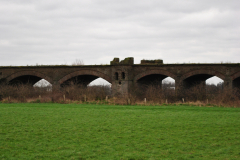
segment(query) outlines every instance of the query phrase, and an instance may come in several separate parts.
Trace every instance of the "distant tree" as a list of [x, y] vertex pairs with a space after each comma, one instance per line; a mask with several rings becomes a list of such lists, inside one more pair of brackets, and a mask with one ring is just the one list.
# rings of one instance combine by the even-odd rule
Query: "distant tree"
[[72, 66], [77, 66], [84, 65], [84, 64], [83, 60], [79, 59], [76, 59], [72, 64]]

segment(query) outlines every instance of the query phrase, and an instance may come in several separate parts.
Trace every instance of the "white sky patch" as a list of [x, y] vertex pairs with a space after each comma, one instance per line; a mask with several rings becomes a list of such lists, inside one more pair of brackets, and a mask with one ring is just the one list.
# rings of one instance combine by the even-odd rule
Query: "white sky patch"
[[223, 80], [221, 78], [214, 76], [206, 80], [206, 84], [212, 84], [216, 85], [223, 82]]
[[112, 86], [110, 85], [112, 84], [107, 81], [101, 78], [99, 78], [95, 80], [90, 83], [89, 86], [97, 85], [106, 86]]

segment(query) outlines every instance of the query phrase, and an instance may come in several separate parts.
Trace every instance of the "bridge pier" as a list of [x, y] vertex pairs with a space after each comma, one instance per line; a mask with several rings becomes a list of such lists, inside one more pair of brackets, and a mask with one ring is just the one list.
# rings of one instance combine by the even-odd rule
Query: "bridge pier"
[[181, 89], [183, 88], [183, 83], [180, 78], [180, 76], [177, 76], [175, 79], [175, 93], [176, 97], [179, 97], [181, 93]]
[[232, 78], [230, 76], [226, 76], [226, 78], [224, 80], [224, 84], [223, 89], [226, 90], [231, 90], [235, 87], [233, 83]]
[[111, 66], [113, 66], [112, 71], [112, 94], [113, 96], [118, 95], [128, 95], [131, 91], [133, 84], [133, 69], [134, 59], [131, 57], [127, 58], [125, 58], [125, 59], [119, 62], [119, 58], [114, 58], [113, 62], [112, 60], [111, 62]]
[[60, 90], [61, 88], [61, 86], [58, 81], [54, 81], [52, 84], [52, 91]]
[[131, 91], [132, 83], [133, 85], [132, 81], [128, 81], [124, 80], [126, 81], [116, 81], [112, 83], [112, 94], [113, 96], [122, 95], [128, 95]]

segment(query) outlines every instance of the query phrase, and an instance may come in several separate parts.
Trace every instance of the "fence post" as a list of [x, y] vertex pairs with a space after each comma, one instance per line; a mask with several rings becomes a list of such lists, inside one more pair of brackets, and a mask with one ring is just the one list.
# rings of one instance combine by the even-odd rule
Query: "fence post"
[[65, 103], [65, 95], [63, 95], [63, 99]]
[[106, 102], [108, 102], [108, 96], [106, 96]]
[[168, 104], [168, 100], [166, 98], [166, 104]]
[[87, 99], [86, 95], [84, 95], [84, 96], [84, 100], [86, 103]]
[[184, 103], [184, 98], [182, 98], [182, 102]]
[[128, 97], [128, 103], [130, 106], [131, 103], [130, 99]]
[[146, 98], [144, 98], [144, 102], [145, 106], [147, 101]]

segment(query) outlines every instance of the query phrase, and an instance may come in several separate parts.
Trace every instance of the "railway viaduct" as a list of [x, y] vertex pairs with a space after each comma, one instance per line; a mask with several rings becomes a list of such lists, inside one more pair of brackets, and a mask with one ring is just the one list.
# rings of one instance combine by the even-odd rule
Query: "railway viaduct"
[[110, 65], [92, 65], [70, 66], [66, 65], [50, 66], [4, 66], [0, 67], [0, 83], [4, 82], [10, 85], [17, 83], [27, 83], [34, 84], [43, 78], [53, 85], [53, 88], [60, 88], [72, 80], [83, 85], [87, 85], [94, 80], [100, 77], [112, 84], [112, 94], [121, 93], [129, 93], [136, 85], [156, 83], [160, 84], [163, 79], [167, 77], [172, 77], [175, 81], [175, 87], [177, 91], [183, 88], [187, 88], [206, 81], [210, 77], [216, 76], [220, 78], [224, 81], [224, 89], [240, 88], [240, 63], [222, 64], [163, 64], [163, 60], [142, 60], [140, 64], [134, 64], [134, 59], [130, 57], [119, 62], [119, 58], [115, 58], [110, 63]]

